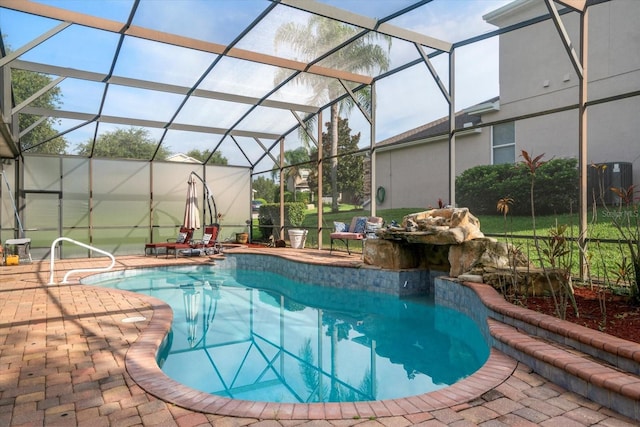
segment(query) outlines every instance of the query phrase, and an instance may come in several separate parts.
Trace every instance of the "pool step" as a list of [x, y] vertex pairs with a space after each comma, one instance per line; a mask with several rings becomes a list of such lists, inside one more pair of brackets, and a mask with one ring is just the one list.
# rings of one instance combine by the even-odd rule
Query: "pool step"
[[640, 376], [621, 369], [604, 360], [553, 340], [531, 335], [515, 327], [490, 318], [487, 320], [491, 336], [497, 341], [495, 347], [507, 354], [525, 363], [546, 378], [569, 390], [576, 392], [594, 401], [636, 420], [640, 419]]

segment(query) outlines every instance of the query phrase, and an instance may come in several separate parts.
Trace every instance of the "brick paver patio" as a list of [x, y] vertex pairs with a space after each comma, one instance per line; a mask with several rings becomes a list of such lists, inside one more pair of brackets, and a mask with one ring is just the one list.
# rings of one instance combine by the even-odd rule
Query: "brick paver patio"
[[[355, 412], [348, 414], [339, 405], [327, 404], [304, 410], [304, 405], [292, 405], [292, 413], [307, 413], [303, 419], [280, 419], [276, 416], [265, 417], [243, 416], [241, 407], [237, 416], [206, 414], [160, 400], [135, 382], [126, 367], [125, 358], [130, 357], [132, 344], [143, 345], [138, 339], [152, 321], [155, 312], [160, 310], [162, 303], [156, 300], [115, 290], [74, 284], [49, 286], [49, 263], [38, 263], [0, 268], [0, 426], [84, 425], [89, 426], [199, 426], [203, 425], [226, 426], [376, 426], [399, 427], [411, 425], [432, 426], [505, 426], [633, 426], [637, 423], [547, 381], [526, 366], [502, 355], [497, 360], [513, 367], [503, 381], [488, 388], [470, 401], [462, 401], [440, 409], [409, 413], [389, 405], [371, 404], [371, 414]], [[210, 262], [206, 257], [170, 259], [132, 256], [118, 258], [118, 269], [159, 265]], [[107, 262], [89, 259], [60, 262], [55, 268], [60, 279], [64, 270]], [[312, 250], [296, 251], [296, 257], [307, 257], [315, 263], [328, 259], [326, 254]], [[330, 259], [354, 263], [358, 258], [340, 254]], [[122, 322], [135, 317], [145, 317], [144, 321]], [[248, 408], [244, 414], [256, 414], [255, 408]]]

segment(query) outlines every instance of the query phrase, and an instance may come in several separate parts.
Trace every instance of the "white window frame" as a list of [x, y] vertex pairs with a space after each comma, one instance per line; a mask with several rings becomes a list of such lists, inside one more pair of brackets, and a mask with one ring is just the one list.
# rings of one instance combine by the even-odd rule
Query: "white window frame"
[[515, 122], [505, 122], [507, 123], [502, 123], [498, 126], [502, 125], [506, 125], [510, 124], [513, 128], [513, 141], [511, 142], [495, 145], [494, 142], [495, 133], [494, 131], [495, 125], [491, 127], [491, 165], [495, 164], [495, 150], [504, 148], [513, 147], [513, 159], [511, 163], [515, 164], [516, 159], [515, 152], [516, 141], [515, 140]]

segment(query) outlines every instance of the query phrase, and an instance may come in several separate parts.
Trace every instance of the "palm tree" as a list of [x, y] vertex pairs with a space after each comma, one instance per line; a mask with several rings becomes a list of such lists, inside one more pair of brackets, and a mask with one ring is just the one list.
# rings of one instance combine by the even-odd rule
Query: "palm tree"
[[[296, 197], [296, 181], [301, 175], [302, 169], [308, 167], [303, 164], [310, 162], [310, 157], [305, 147], [299, 147], [294, 150], [288, 150], [284, 152], [284, 167], [285, 165], [284, 178], [286, 182], [293, 181], [293, 189], [294, 201]], [[279, 169], [275, 165], [271, 172], [272, 180], [276, 177]], [[278, 155], [278, 160], [281, 158]]]
[[[315, 15], [304, 25], [291, 22], [281, 25], [276, 32], [274, 42], [276, 47], [286, 44], [292, 48], [302, 61], [311, 62], [345, 42], [345, 46], [322, 60], [322, 66], [357, 73], [365, 73], [369, 74], [387, 71], [389, 67], [389, 54], [392, 38], [319, 16]], [[339, 105], [335, 103], [331, 105], [331, 136], [332, 140], [330, 157], [332, 200], [332, 211], [338, 211], [337, 199], [338, 133], [338, 118], [340, 113], [347, 114], [354, 106], [353, 100], [349, 96]], [[306, 73], [301, 73], [297, 82], [309, 86], [313, 91], [312, 103], [327, 102], [340, 96], [345, 90], [338, 80]], [[371, 107], [370, 90], [361, 90], [355, 93], [359, 104], [370, 111]], [[283, 70], [275, 76], [279, 83], [290, 75], [290, 70]], [[358, 34], [363, 34], [354, 40]]]

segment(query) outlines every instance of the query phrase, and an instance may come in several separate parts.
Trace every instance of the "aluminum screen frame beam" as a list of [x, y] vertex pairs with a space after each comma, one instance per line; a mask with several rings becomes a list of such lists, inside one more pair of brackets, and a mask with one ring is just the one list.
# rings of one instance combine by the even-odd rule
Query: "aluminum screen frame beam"
[[79, 25], [143, 39], [230, 57], [298, 71], [311, 73], [333, 78], [339, 78], [365, 84], [371, 84], [372, 77], [315, 65], [310, 66], [306, 63], [243, 49], [233, 48], [217, 43], [172, 34], [138, 26], [128, 26], [124, 23], [71, 11], [26, 0], [0, 0], [0, 7]]

